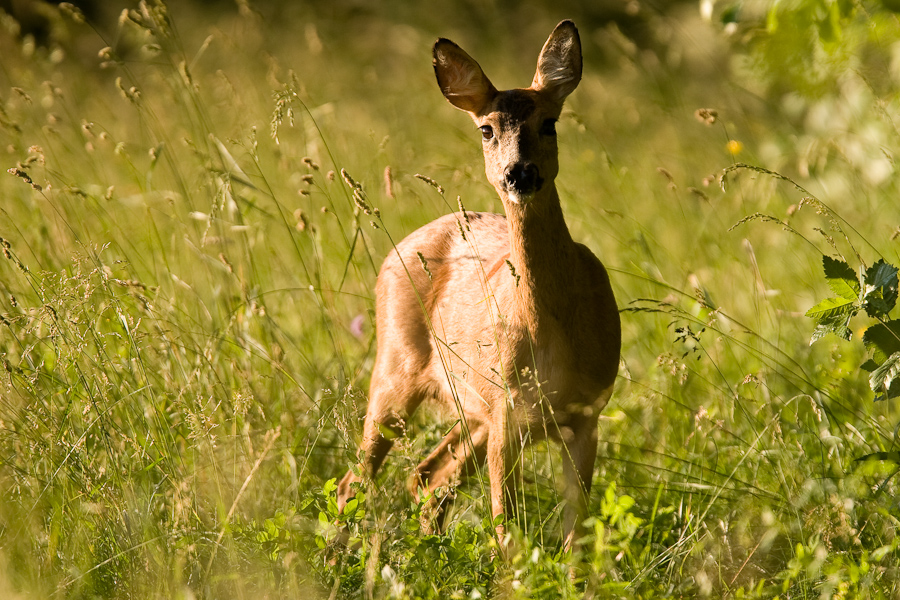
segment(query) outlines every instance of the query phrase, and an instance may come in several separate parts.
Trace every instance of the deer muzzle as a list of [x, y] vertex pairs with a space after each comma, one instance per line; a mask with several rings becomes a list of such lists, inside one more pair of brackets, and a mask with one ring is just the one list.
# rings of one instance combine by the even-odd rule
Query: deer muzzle
[[542, 188], [544, 180], [540, 175], [539, 169], [534, 163], [528, 162], [518, 162], [506, 168], [504, 174], [504, 186], [510, 197], [514, 202], [518, 203], [522, 200], [528, 199]]

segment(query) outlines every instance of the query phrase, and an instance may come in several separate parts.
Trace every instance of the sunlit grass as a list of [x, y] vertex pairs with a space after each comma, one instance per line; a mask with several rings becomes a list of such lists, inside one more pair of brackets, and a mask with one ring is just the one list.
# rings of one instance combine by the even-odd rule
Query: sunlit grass
[[[871, 401], [861, 344], [830, 338], [808, 345], [814, 323], [802, 314], [827, 292], [820, 266], [822, 253], [898, 261], [892, 236], [900, 220], [892, 150], [897, 146], [895, 82], [875, 89], [848, 74], [817, 100], [794, 94], [781, 99], [745, 70], [719, 61], [731, 50], [716, 28], [689, 15], [663, 22], [684, 62], [639, 52], [585, 16], [587, 73], [560, 120], [560, 192], [570, 229], [608, 265], [623, 318], [623, 362], [615, 396], [603, 415], [589, 535], [576, 557], [561, 555], [557, 463], [541, 444], [527, 450], [523, 493], [509, 561], [493, 559], [495, 544], [480, 481], [461, 487], [445, 536], [422, 536], [417, 505], [404, 489], [409, 470], [447, 428], [419, 415], [355, 514], [337, 514], [329, 481], [353, 463], [374, 349], [373, 284], [382, 258], [403, 235], [464, 203], [468, 210], [502, 210], [483, 174], [477, 131], [443, 100], [431, 76], [430, 45], [436, 36], [459, 37], [502, 87], [528, 83], [539, 43], [558, 19], [551, 17], [490, 38], [447, 9], [358, 15], [338, 4], [332, 13], [304, 5], [273, 19], [231, 8], [214, 17], [187, 9], [142, 8], [97, 32], [63, 14], [47, 47], [16, 35], [8, 18], [0, 35], [0, 150], [11, 173], [0, 179], [0, 353], [4, 366], [0, 399], [0, 593], [14, 597], [335, 597], [614, 596], [893, 597], [898, 576], [895, 462], [854, 460], [875, 452], [895, 452], [896, 407]], [[746, 168], [721, 176], [734, 161], [764, 166], [797, 180], [840, 216], [845, 237], [788, 182]], [[340, 170], [359, 182], [379, 218], [361, 212]], [[337, 519], [361, 542], [357, 548], [331, 544]], [[884, 53], [898, 34], [887, 19], [877, 23]], [[756, 212], [790, 224], [795, 233], [759, 219], [732, 226]], [[694, 111], [713, 106], [715, 122], [702, 122]], [[836, 120], [830, 130], [809, 114]], [[442, 185], [441, 195], [417, 173]]]

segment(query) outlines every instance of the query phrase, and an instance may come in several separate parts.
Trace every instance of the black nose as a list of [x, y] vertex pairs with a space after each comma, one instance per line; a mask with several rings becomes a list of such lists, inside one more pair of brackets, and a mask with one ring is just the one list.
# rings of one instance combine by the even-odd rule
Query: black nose
[[543, 184], [543, 180], [540, 176], [538, 168], [535, 164], [529, 162], [523, 163], [519, 162], [507, 168], [504, 175], [506, 185], [508, 189], [513, 190], [520, 194], [526, 194], [535, 192], [539, 190]]

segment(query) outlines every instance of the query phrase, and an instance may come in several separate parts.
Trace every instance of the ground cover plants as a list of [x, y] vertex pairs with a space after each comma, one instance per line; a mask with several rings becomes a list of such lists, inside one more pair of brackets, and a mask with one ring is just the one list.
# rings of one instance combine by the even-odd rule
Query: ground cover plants
[[[404, 3], [144, 3], [97, 10], [88, 20], [73, 5], [39, 5], [40, 28], [19, 13], [0, 17], [0, 204], [0, 596], [7, 598], [487, 598], [663, 598], [896, 598], [900, 592], [897, 377], [898, 114], [900, 24], [891, 3], [813, 0], [777, 3], [642, 3], [620, 13], [566, 4], [448, 3], [418, 7]], [[502, 88], [528, 84], [545, 34], [565, 16], [577, 21], [585, 47], [585, 77], [560, 120], [560, 194], [573, 237], [588, 245], [608, 267], [623, 319], [623, 357], [616, 393], [604, 413], [587, 536], [573, 556], [562, 553], [557, 453], [530, 445], [522, 464], [527, 483], [511, 526], [511, 556], [498, 560], [482, 479], [462, 485], [445, 534], [424, 535], [418, 525], [422, 507], [404, 490], [407, 473], [453, 422], [416, 417], [415, 436], [401, 436], [383, 471], [343, 512], [337, 510], [334, 481], [353, 463], [374, 351], [373, 286], [378, 266], [393, 244], [420, 225], [457, 209], [501, 211], [482, 171], [478, 131], [443, 99], [432, 78], [430, 46], [441, 35], [469, 49]]]

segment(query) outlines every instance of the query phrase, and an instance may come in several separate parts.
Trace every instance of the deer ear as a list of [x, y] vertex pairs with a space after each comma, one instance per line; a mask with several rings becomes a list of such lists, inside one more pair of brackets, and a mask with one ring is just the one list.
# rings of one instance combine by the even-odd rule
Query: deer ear
[[582, 73], [582, 53], [580, 39], [577, 29], [572, 21], [564, 20], [558, 24], [544, 45], [538, 60], [537, 68], [532, 85], [533, 89], [549, 92], [556, 101], [561, 102], [576, 88], [581, 79]]
[[480, 115], [498, 92], [476, 61], [457, 45], [449, 40], [442, 38], [435, 43], [433, 50], [433, 64], [438, 84], [443, 94], [451, 104], [474, 115]]

